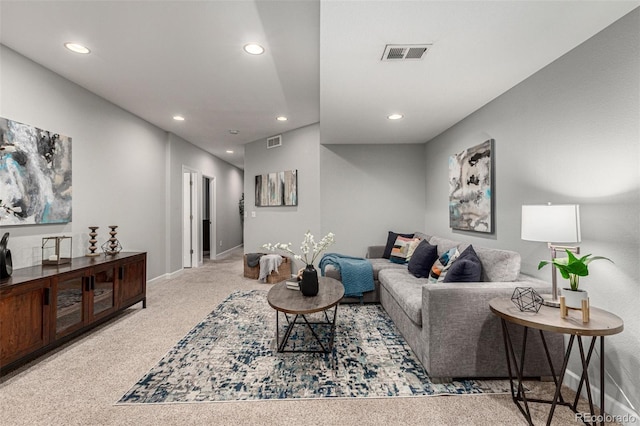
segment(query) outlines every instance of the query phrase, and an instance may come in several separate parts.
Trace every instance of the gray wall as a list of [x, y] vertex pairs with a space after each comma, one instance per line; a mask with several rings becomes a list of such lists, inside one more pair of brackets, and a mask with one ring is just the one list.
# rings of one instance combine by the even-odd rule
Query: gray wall
[[[170, 226], [170, 240], [168, 244], [171, 270], [175, 271], [182, 268], [182, 180], [183, 166], [198, 174], [197, 180], [199, 199], [199, 205], [202, 205], [202, 192], [201, 184], [203, 176], [215, 178], [216, 196], [215, 228], [216, 236], [216, 241], [211, 241], [211, 250], [215, 253], [220, 253], [242, 244], [242, 230], [238, 206], [243, 190], [243, 171], [224, 161], [207, 153], [201, 149], [174, 134], [169, 134], [168, 162], [169, 176], [169, 210], [168, 219]], [[202, 223], [202, 210], [198, 209], [196, 220], [200, 227]], [[202, 232], [199, 233], [198, 247], [202, 247]], [[201, 250], [198, 250], [199, 256], [198, 260], [202, 261]]]
[[[301, 241], [308, 230], [319, 240], [324, 234], [320, 235], [321, 229], [320, 216], [321, 210], [319, 157], [319, 124], [314, 124], [293, 131], [282, 133], [282, 147], [267, 149], [265, 139], [245, 145], [245, 211], [247, 215], [245, 222], [245, 243], [244, 248], [247, 253], [265, 251], [260, 247], [266, 243], [291, 243], [298, 255]], [[298, 169], [298, 206], [284, 207], [255, 207], [255, 176], [278, 171]]]
[[37, 264], [41, 261], [41, 240], [43, 236], [69, 235], [73, 237], [73, 256], [81, 256], [88, 250], [88, 226], [99, 226], [98, 245], [107, 239], [108, 225], [118, 225], [118, 238], [126, 251], [148, 251], [148, 279], [181, 270], [181, 253], [173, 248], [173, 236], [180, 235], [181, 227], [170, 221], [169, 213], [175, 205], [181, 206], [181, 195], [169, 190], [176, 169], [175, 164], [181, 161], [218, 178], [218, 237], [223, 239], [223, 248], [240, 245], [242, 236], [237, 208], [237, 203], [242, 191], [242, 171], [168, 134], [164, 131], [129, 113], [5, 47], [0, 44], [0, 116], [72, 137], [73, 185], [73, 220], [70, 224], [2, 227], [2, 231], [10, 232], [9, 246], [12, 251], [15, 269]]
[[368, 245], [385, 244], [388, 231], [403, 232], [423, 231], [424, 225], [426, 169], [424, 163], [425, 144], [413, 145], [322, 145], [321, 150], [321, 168], [322, 224], [323, 234], [330, 231], [336, 234], [336, 242], [331, 251], [357, 256], [364, 256]]
[[[608, 375], [607, 394], [626, 405], [623, 391], [635, 407], [640, 407], [640, 391], [637, 384], [640, 367], [640, 320], [638, 314], [640, 303], [639, 265], [640, 253], [640, 125], [640, 60], [639, 13], [637, 9], [630, 14], [426, 144], [425, 156], [427, 203], [424, 228], [430, 232], [483, 245], [508, 248], [521, 252], [523, 259], [523, 271], [550, 281], [550, 269], [536, 270], [538, 261], [549, 257], [546, 244], [520, 241], [520, 213], [522, 203], [579, 203], [581, 207], [582, 252], [611, 257], [615, 263], [597, 262], [590, 266], [590, 276], [582, 280], [582, 288], [588, 290], [592, 305], [609, 310], [625, 320], [625, 332], [607, 338], [606, 365]], [[495, 138], [495, 186], [497, 231], [494, 236], [484, 237], [469, 233], [453, 233], [448, 226], [447, 160], [450, 155], [488, 139]], [[574, 361], [571, 371], [580, 372]]]

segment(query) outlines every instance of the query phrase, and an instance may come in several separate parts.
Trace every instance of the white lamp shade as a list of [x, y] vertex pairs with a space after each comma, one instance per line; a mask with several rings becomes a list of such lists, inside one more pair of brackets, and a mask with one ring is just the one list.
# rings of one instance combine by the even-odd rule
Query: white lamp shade
[[521, 239], [529, 241], [533, 241], [563, 243], [573, 243], [581, 241], [580, 228], [580, 224], [579, 205], [522, 205], [522, 214]]

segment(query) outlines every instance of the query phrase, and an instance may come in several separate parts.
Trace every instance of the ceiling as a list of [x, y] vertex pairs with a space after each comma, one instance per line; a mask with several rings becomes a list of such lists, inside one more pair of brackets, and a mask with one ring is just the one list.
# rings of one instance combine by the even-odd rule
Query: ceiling
[[[336, 1], [329, 0], [267, 1], [159, 1], [0, 1], [0, 43], [155, 125], [180, 137], [243, 169], [244, 144], [320, 121], [321, 143], [424, 143], [639, 6], [640, 1]], [[386, 44], [414, 44], [433, 43], [422, 61], [385, 62], [380, 60]], [[81, 43], [92, 49], [89, 55], [72, 54], [62, 46], [69, 41]], [[258, 57], [246, 54], [241, 47], [250, 42], [259, 42], [267, 51]], [[385, 117], [396, 112], [405, 116], [393, 122]], [[171, 118], [178, 113], [186, 119], [179, 123]], [[275, 121], [280, 114], [289, 117], [287, 122]]]

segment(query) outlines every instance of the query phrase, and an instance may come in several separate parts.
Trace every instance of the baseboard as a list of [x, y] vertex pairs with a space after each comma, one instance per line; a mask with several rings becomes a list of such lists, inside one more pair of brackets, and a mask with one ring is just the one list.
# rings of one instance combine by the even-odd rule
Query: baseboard
[[152, 283], [159, 280], [164, 280], [171, 279], [176, 277], [182, 273], [184, 269], [180, 269], [171, 273], [166, 273], [164, 274], [147, 281], [147, 284]]
[[232, 248], [228, 249], [223, 252], [216, 254], [215, 259], [217, 259], [228, 254], [237, 249], [243, 247], [243, 243]]
[[[634, 410], [623, 403], [612, 398], [609, 394], [605, 392], [605, 401], [607, 421], [616, 421], [626, 426], [631, 425], [637, 426], [640, 419]], [[564, 380], [565, 385], [576, 391], [580, 382], [581, 376], [567, 369]], [[600, 389], [591, 385], [591, 392], [594, 405], [599, 406], [600, 396]], [[606, 382], [606, 387], [616, 386], [610, 382]], [[583, 386], [582, 396], [586, 398], [587, 396]], [[618, 394], [623, 394], [623, 392], [619, 390]]]

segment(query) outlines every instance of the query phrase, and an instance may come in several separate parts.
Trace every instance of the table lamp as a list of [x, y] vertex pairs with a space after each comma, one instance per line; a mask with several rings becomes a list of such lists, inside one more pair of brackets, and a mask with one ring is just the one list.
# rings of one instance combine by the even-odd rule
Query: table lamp
[[[558, 245], [554, 243], [576, 243], [581, 242], [579, 205], [554, 205], [550, 204], [544, 205], [522, 205], [521, 240], [547, 242], [552, 261], [557, 257], [557, 250], [563, 251], [568, 250], [579, 255], [579, 247], [573, 246]], [[560, 307], [557, 289], [557, 273], [555, 267], [551, 267], [552, 273], [552, 291], [550, 295], [541, 295], [546, 306]]]

